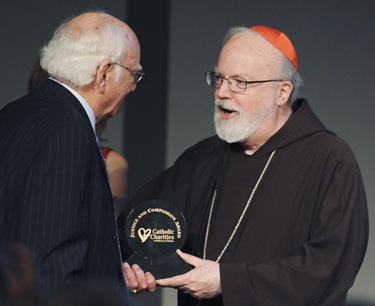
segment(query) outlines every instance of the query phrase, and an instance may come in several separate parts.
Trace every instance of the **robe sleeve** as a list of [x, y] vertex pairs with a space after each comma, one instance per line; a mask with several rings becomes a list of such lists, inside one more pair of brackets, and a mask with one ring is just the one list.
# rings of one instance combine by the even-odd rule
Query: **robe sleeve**
[[368, 216], [365, 192], [360, 172], [356, 162], [351, 157], [346, 160], [341, 160], [331, 166], [321, 187], [318, 206], [318, 212], [314, 222], [310, 239], [302, 245], [302, 254], [264, 262], [254, 265], [250, 263], [221, 263], [220, 268], [222, 292], [225, 305], [237, 306], [246, 305], [341, 305], [340, 300], [344, 301], [348, 290], [352, 285], [362, 263], [368, 242]]

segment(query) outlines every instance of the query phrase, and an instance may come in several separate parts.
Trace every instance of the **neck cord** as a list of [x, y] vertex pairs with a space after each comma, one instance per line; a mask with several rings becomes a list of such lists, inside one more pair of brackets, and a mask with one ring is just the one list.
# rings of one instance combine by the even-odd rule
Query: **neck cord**
[[[232, 233], [223, 249], [218, 257], [217, 256], [216, 262], [219, 262], [231, 242], [237, 231], [243, 219], [257, 189], [265, 173], [276, 151], [275, 149], [271, 154], [269, 158], [253, 189], [245, 206], [239, 219], [232, 232]], [[212, 200], [209, 213], [205, 237], [203, 255], [203, 259], [206, 259], [207, 247], [209, 232], [210, 228], [213, 209], [216, 197], [217, 191], [216, 189], [215, 189]]]

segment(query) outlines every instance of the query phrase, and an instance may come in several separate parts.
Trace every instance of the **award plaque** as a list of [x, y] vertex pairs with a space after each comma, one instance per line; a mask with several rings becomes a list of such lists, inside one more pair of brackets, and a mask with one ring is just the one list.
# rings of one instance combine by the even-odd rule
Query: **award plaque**
[[176, 250], [181, 249], [185, 242], [187, 234], [187, 227], [185, 219], [182, 213], [171, 203], [161, 200], [150, 200], [137, 205], [129, 214], [125, 223], [125, 233], [128, 245], [134, 253], [127, 262], [131, 265], [136, 263], [146, 272], [151, 272], [156, 279], [165, 278], [185, 273], [191, 269], [191, 266], [184, 262], [181, 257], [177, 255]]

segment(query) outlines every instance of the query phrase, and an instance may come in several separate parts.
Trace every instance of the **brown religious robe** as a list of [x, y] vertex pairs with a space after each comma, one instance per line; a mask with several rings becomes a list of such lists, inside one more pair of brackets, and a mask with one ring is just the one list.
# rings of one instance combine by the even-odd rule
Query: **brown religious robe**
[[220, 271], [222, 294], [218, 297], [199, 301], [180, 291], [178, 295], [179, 306], [206, 305], [244, 306], [255, 305], [289, 306], [294, 305], [343, 305], [348, 291], [353, 284], [364, 257], [368, 240], [368, 217], [366, 197], [360, 171], [351, 150], [345, 142], [326, 128], [315, 115], [305, 100], [298, 100], [293, 106], [293, 113], [285, 125], [251, 156], [245, 155], [238, 144], [228, 144], [215, 136], [202, 141], [184, 152], [171, 167], [140, 190], [132, 199], [125, 214], [140, 202], [151, 199], [161, 199], [174, 203], [185, 216], [189, 232], [183, 251], [202, 258], [209, 211], [212, 204], [212, 197], [215, 189], [217, 193], [212, 212], [207, 247], [207, 259], [216, 260], [226, 244], [271, 153], [275, 153], [233, 238], [220, 260]]

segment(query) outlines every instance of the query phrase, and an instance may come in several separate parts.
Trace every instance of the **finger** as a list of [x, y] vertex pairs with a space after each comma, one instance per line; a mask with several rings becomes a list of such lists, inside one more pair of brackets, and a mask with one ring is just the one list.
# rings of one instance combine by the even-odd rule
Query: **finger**
[[144, 271], [141, 269], [139, 265], [135, 264], [131, 267], [135, 275], [138, 282], [138, 286], [137, 291], [142, 292], [148, 289], [148, 285], [146, 279]]
[[126, 283], [130, 291], [139, 289], [138, 288], [138, 282], [136, 276], [130, 266], [126, 261], [123, 265], [124, 269]]
[[150, 272], [146, 272], [145, 275], [146, 280], [148, 287], [148, 291], [153, 292], [156, 290], [156, 283], [155, 278]]
[[160, 286], [167, 287], [171, 287], [178, 288], [185, 285], [187, 277], [186, 276], [186, 272], [185, 274], [179, 275], [173, 277], [162, 279], [160, 279], [156, 280], [156, 284]]

